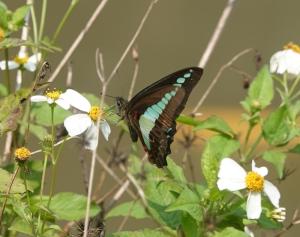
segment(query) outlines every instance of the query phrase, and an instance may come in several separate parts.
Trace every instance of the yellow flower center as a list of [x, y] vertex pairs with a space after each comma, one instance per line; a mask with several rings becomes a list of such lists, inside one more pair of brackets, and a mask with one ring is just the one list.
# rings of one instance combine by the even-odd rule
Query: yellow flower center
[[0, 27], [0, 43], [4, 38], [5, 34], [3, 29]]
[[21, 147], [15, 150], [15, 155], [16, 159], [21, 160], [19, 161], [24, 161], [28, 159], [31, 154], [30, 150], [25, 147]]
[[263, 190], [264, 184], [264, 180], [263, 176], [262, 176], [255, 172], [251, 171], [247, 173], [247, 175], [245, 180], [247, 188], [252, 192], [261, 192]]
[[26, 64], [29, 58], [28, 56], [21, 56], [23, 57], [16, 56], [14, 59], [15, 62], [21, 65], [25, 64], [25, 62]]
[[285, 50], [290, 49], [297, 53], [300, 53], [300, 46], [296, 44], [292, 43], [294, 42], [290, 42], [284, 46], [284, 48]]
[[57, 90], [53, 89], [55, 90], [48, 90], [46, 91], [45, 96], [55, 101], [56, 100], [60, 97], [61, 93], [61, 91]]
[[93, 121], [96, 121], [102, 116], [103, 112], [100, 107], [96, 106], [92, 106], [90, 111], [89, 114], [89, 115]]

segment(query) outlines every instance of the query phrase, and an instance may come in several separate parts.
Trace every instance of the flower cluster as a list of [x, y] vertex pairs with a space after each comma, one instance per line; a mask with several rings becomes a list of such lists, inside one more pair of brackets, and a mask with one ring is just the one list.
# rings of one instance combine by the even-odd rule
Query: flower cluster
[[98, 141], [99, 132], [97, 128], [97, 123], [99, 120], [99, 126], [105, 139], [108, 140], [109, 135], [111, 131], [110, 127], [106, 120], [103, 118], [104, 112], [99, 106], [92, 106], [86, 98], [76, 91], [71, 89], [67, 89], [66, 92], [62, 93], [57, 90], [47, 90], [44, 95], [40, 95], [32, 96], [31, 99], [32, 102], [48, 102], [48, 104], [52, 106], [57, 104], [61, 107], [66, 110], [71, 109], [75, 110], [75, 114], [68, 117], [64, 120], [64, 125], [68, 133], [71, 137], [82, 135], [84, 139], [85, 143], [85, 148], [92, 150], [96, 149]]
[[218, 180], [217, 184], [219, 189], [222, 190], [236, 191], [244, 189], [248, 190], [248, 197], [246, 206], [247, 218], [250, 219], [259, 219], [262, 211], [261, 202], [261, 194], [264, 193], [275, 207], [279, 209], [280, 194], [276, 186], [275, 186], [264, 178], [268, 173], [268, 169], [266, 167], [262, 167], [258, 168], [253, 160], [252, 163], [252, 171], [247, 173], [238, 163], [230, 158], [222, 159], [218, 175]]

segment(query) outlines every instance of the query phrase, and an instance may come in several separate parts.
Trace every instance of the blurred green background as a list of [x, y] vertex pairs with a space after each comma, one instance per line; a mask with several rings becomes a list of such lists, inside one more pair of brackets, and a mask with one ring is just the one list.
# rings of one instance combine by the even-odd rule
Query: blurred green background
[[[155, 6], [136, 43], [138, 49], [140, 70], [135, 90], [136, 92], [167, 74], [187, 66], [197, 65], [227, 1], [223, 0], [160, 0]], [[263, 61], [267, 63], [271, 55], [289, 41], [300, 43], [299, 18], [300, 1], [296, 0], [237, 0], [232, 13], [221, 37], [205, 69], [204, 76], [191, 95], [185, 112], [190, 111], [205, 91], [210, 82], [218, 72], [219, 68], [239, 52], [247, 48], [255, 48], [262, 56]], [[98, 47], [103, 54], [106, 74], [109, 75], [112, 69], [120, 57], [134, 33], [150, 2], [149, 0], [110, 0], [88, 33], [71, 58], [73, 71], [73, 88], [82, 92], [90, 92], [98, 95], [101, 89], [96, 75], [95, 64], [95, 51]], [[228, 70], [222, 75], [220, 80], [199, 111], [205, 115], [213, 113], [224, 117], [233, 127], [240, 122], [241, 109], [239, 103], [247, 93], [242, 87], [243, 78], [235, 72]], [[81, 0], [66, 24], [56, 44], [63, 49], [60, 53], [50, 54], [47, 59], [54, 70], [60, 60], [75, 38], [79, 33], [98, 4], [100, 0]], [[84, 189], [81, 180], [80, 165], [77, 158], [76, 142], [69, 142], [64, 152], [64, 156], [59, 167], [58, 191], [71, 191], [83, 193]], [[300, 194], [296, 180], [300, 179], [299, 167], [300, 163], [299, 157], [288, 158], [288, 167], [293, 167], [297, 169], [287, 180], [280, 184], [275, 180], [271, 178], [272, 182], [279, 186], [282, 196], [281, 205], [287, 207], [288, 217], [286, 223], [291, 220], [292, 212], [300, 205]], [[108, 94], [127, 97], [128, 92], [133, 73], [134, 64], [130, 54], [129, 54], [109, 87]], [[49, 0], [46, 27], [46, 35], [52, 35], [61, 18], [69, 5], [70, 0]], [[251, 75], [256, 73], [253, 54], [248, 54], [240, 59], [235, 65]], [[53, 85], [58, 88], [64, 88], [67, 71], [65, 67]], [[19, 0], [3, 0], [12, 10], [26, 2]], [[300, 228], [296, 226], [285, 236], [298, 236]], [[195, 151], [195, 165], [199, 166], [199, 147]], [[39, 5], [41, 1], [35, 1], [38, 13]], [[114, 100], [108, 99], [107, 104], [113, 104]], [[111, 140], [117, 133], [114, 128]], [[176, 141], [173, 147], [173, 154], [176, 149]], [[100, 143], [101, 149], [107, 145]], [[114, 229], [109, 224], [107, 229]]]

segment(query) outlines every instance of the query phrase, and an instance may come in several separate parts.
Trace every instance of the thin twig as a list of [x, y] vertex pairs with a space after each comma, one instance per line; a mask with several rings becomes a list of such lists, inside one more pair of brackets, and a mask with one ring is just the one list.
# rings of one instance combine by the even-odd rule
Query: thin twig
[[205, 51], [202, 56], [198, 64], [198, 66], [204, 68], [206, 65], [223, 31], [229, 17], [232, 11], [234, 4], [236, 0], [228, 0], [228, 1], [225, 7], [219, 20], [211, 38], [212, 39], [210, 39]]
[[[113, 170], [108, 167], [108, 166], [98, 154], [97, 159], [97, 160], [99, 163], [110, 176], [120, 185], [121, 185], [125, 182], [123, 181], [115, 174]], [[129, 189], [125, 191], [133, 198], [136, 198], [136, 195]]]
[[121, 198], [128, 188], [130, 184], [130, 181], [128, 180], [126, 180], [119, 189], [113, 197], [105, 210], [107, 211], [107, 210], [111, 209], [112, 206]]
[[134, 47], [132, 50], [132, 58], [134, 59], [135, 65], [133, 76], [131, 83], [129, 92], [128, 97], [128, 102], [132, 97], [132, 96], [135, 84], [136, 84], [137, 77], [139, 69], [139, 60], [137, 48]]
[[4, 212], [8, 198], [10, 192], [15, 179], [19, 171], [20, 167], [21, 166], [17, 166], [17, 168], [12, 176], [12, 178], [7, 190], [5, 196], [3, 204], [1, 209], [0, 218], [0, 233], [1, 231], [1, 226], [3, 225], [1, 225]]
[[[76, 138], [74, 137], [68, 137], [54, 144], [53, 147], [55, 147], [65, 142], [66, 141], [73, 139], [71, 138]], [[41, 149], [31, 152], [31, 156], [42, 152], [44, 151]]]
[[131, 40], [121, 57], [108, 78], [107, 81], [108, 82], [112, 79], [118, 70], [126, 56], [132, 47], [140, 33], [151, 11], [154, 5], [155, 4], [159, 1], [157, 0], [153, 0], [150, 4], [145, 14], [140, 23], [140, 24]]
[[69, 60], [69, 59], [72, 55], [87, 33], [90, 29], [93, 24], [101, 12], [108, 1], [109, 0], [102, 0], [97, 7], [94, 12], [89, 19], [87, 23], [83, 29], [76, 38], [70, 47], [59, 64], [56, 68], [56, 69], [51, 76], [48, 81], [50, 82], [54, 81], [64, 66]]
[[213, 79], [211, 83], [196, 106], [195, 107], [192, 112], [194, 115], [201, 106], [210, 93], [213, 88], [218, 81], [224, 70], [228, 68], [229, 67], [231, 67], [234, 62], [242, 56], [250, 52], [255, 51], [254, 49], [250, 48], [245, 50], [244, 50], [235, 55], [232, 59], [221, 67], [217, 74]]

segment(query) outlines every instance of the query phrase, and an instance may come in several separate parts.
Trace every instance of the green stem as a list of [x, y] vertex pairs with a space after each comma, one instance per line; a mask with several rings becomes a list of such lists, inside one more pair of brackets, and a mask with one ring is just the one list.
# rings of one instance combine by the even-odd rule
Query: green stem
[[249, 125], [245, 139], [245, 143], [244, 147], [245, 145], [245, 150], [246, 150], [249, 140], [251, 134], [254, 126], [251, 124], [251, 123], [250, 121]]
[[40, 22], [39, 37], [39, 43], [42, 40], [45, 23], [47, 6], [47, 0], [43, 0], [42, 7]]
[[8, 48], [5, 48], [4, 53], [5, 61], [5, 65], [6, 69], [5, 70], [6, 74], [5, 72], [6, 78], [6, 84], [8, 92], [9, 94], [11, 91], [10, 75], [10, 74], [8, 66], [9, 54]]
[[80, 1], [78, 0], [72, 0], [70, 5], [69, 6], [69, 7], [65, 13], [56, 30], [54, 34], [51, 42], [54, 43], [56, 42], [57, 38], [59, 35], [63, 27], [74, 8], [77, 4]]
[[290, 97], [294, 91], [300, 80], [300, 75], [298, 76], [297, 77], [294, 81], [294, 82], [291, 87], [289, 93]]
[[255, 150], [259, 144], [261, 140], [263, 137], [262, 133], [260, 133], [260, 134], [257, 138], [255, 142], [253, 144], [249, 150], [246, 154], [245, 159], [245, 161], [249, 160], [249, 159], [252, 155], [252, 154]]
[[34, 7], [32, 3], [30, 6], [32, 20], [33, 28], [34, 41], [37, 47], [38, 41], [38, 30], [36, 17]]
[[[40, 194], [40, 205], [42, 205], [42, 204], [43, 198], [42, 200], [43, 195], [45, 180], [47, 166], [48, 158], [48, 154], [46, 153], [44, 153], [44, 160], [43, 169], [41, 185]], [[41, 216], [42, 209], [40, 209], [39, 212], [37, 228], [37, 230], [38, 232], [40, 228]]]
[[[28, 186], [27, 185], [27, 181], [26, 170], [22, 169], [24, 176], [24, 178], [23, 179], [25, 188], [26, 194], [27, 203], [30, 210], [31, 204], [29, 194]], [[35, 233], [35, 231], [33, 219], [33, 215], [31, 212], [32, 220], [30, 224], [31, 224], [32, 232], [33, 236]]]

